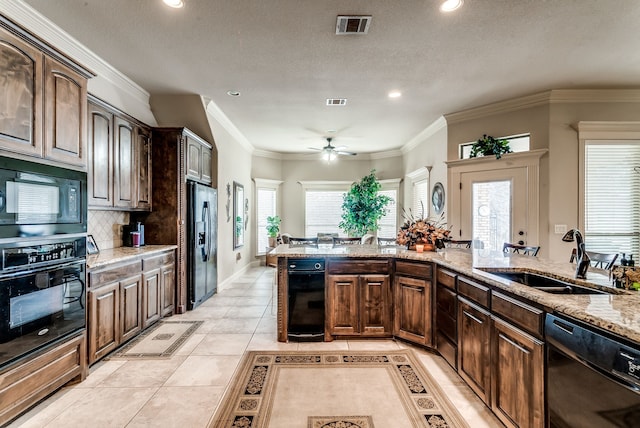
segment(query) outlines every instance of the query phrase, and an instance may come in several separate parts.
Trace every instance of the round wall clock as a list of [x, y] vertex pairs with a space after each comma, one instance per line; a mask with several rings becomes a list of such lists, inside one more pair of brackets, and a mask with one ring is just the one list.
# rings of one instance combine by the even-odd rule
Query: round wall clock
[[432, 204], [433, 209], [435, 214], [441, 214], [444, 208], [445, 198], [445, 192], [442, 183], [438, 182], [434, 186], [432, 192], [431, 198]]

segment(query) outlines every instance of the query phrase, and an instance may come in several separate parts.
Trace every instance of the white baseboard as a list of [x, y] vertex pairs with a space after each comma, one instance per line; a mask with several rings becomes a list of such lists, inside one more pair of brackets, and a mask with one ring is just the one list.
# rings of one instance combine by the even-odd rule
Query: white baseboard
[[256, 260], [251, 262], [246, 265], [240, 270], [236, 272], [232, 275], [223, 281], [218, 284], [217, 291], [218, 292], [222, 291], [229, 288], [230, 284], [240, 277], [245, 274], [248, 269], [258, 267], [261, 265], [260, 260]]

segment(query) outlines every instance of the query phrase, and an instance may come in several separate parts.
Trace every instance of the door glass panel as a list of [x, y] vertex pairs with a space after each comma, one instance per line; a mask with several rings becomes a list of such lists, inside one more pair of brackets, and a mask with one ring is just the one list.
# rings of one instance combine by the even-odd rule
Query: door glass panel
[[485, 249], [497, 250], [501, 250], [504, 242], [511, 242], [511, 196], [512, 192], [511, 181], [506, 181], [474, 182], [472, 189], [472, 229], [473, 239], [482, 242]]

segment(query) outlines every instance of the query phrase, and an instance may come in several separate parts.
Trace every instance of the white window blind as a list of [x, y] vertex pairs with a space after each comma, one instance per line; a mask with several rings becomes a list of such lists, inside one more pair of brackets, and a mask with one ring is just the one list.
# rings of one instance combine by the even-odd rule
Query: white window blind
[[397, 191], [395, 190], [382, 190], [378, 193], [380, 194], [388, 196], [393, 200], [386, 206], [387, 213], [378, 221], [378, 227], [377, 236], [384, 238], [393, 238], [397, 236], [397, 198]]
[[347, 191], [324, 190], [307, 190], [305, 193], [305, 237], [315, 237], [319, 233], [338, 233], [340, 237], [346, 235], [337, 227], [341, 220], [343, 195]]
[[417, 181], [413, 183], [412, 200], [411, 209], [413, 217], [425, 216], [429, 215], [430, 200], [429, 195], [429, 184], [428, 179], [422, 179], [424, 180]]
[[640, 174], [634, 171], [634, 166], [640, 166], [640, 141], [586, 141], [585, 148], [585, 205], [584, 232], [586, 249], [599, 252], [633, 254], [636, 258], [640, 258], [640, 195], [637, 190], [640, 186]]
[[268, 236], [266, 228], [267, 224], [267, 217], [276, 215], [276, 189], [266, 188], [257, 188], [257, 201], [256, 205], [257, 213], [257, 254], [264, 254], [268, 245]]

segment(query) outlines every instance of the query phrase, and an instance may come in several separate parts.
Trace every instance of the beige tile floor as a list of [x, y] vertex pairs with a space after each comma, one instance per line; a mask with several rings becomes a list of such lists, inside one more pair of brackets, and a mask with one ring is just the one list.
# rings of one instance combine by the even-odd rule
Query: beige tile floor
[[251, 269], [227, 289], [214, 296], [195, 310], [173, 318], [205, 320], [203, 324], [169, 360], [110, 360], [100, 362], [91, 367], [90, 374], [83, 383], [64, 388], [16, 420], [10, 427], [94, 427], [205, 427], [215, 411], [244, 351], [249, 350], [330, 350], [334, 349], [355, 350], [382, 350], [412, 348], [429, 372], [439, 383], [452, 402], [472, 428], [503, 426], [443, 359], [433, 354], [398, 341], [347, 340], [324, 343], [280, 343], [275, 340], [276, 326], [275, 308], [271, 304], [274, 269], [265, 267]]

